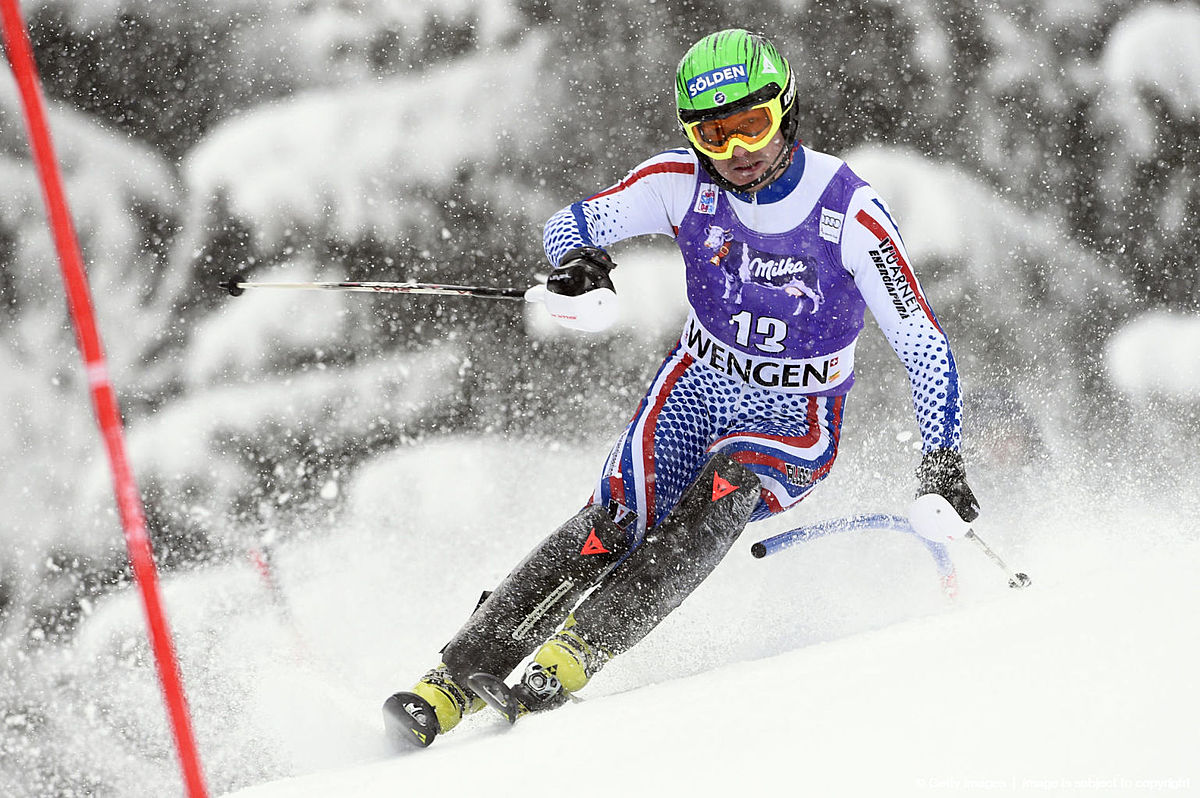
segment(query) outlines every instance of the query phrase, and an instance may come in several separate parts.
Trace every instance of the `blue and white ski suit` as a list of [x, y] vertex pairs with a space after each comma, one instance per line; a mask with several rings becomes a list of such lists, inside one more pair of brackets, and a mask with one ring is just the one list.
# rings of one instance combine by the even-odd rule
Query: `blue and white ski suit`
[[960, 447], [961, 411], [958, 376], [948, 341], [920, 287], [895, 224], [878, 194], [840, 159], [798, 145], [786, 173], [753, 195], [731, 192], [718, 187], [690, 150], [668, 150], [643, 162], [618, 183], [553, 215], [545, 227], [544, 248], [552, 265], [569, 249], [582, 246], [604, 247], [635, 236], [660, 233], [675, 238], [685, 262], [689, 315], [679, 342], [664, 361], [632, 419], [613, 446], [590, 501], [604, 504], [639, 542], [648, 527], [661, 521], [712, 454], [722, 452], [754, 471], [761, 480], [761, 499], [750, 520], [759, 520], [797, 505], [830, 470], [836, 455], [846, 395], [854, 382], [854, 348], [868, 307], [907, 370], [924, 450]]

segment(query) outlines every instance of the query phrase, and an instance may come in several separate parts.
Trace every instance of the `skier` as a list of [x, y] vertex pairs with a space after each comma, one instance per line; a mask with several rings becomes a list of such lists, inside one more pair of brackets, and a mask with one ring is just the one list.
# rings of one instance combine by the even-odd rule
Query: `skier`
[[553, 269], [546, 284], [545, 308], [563, 326], [595, 331], [612, 324], [617, 306], [606, 245], [638, 235], [662, 234], [674, 237], [684, 258], [690, 313], [679, 341], [662, 365], [626, 429], [618, 436], [586, 506], [534, 549], [479, 606], [442, 652], [442, 662], [409, 690], [385, 701], [385, 722], [393, 733], [424, 746], [484, 705], [475, 673], [505, 678], [531, 654], [535, 655], [508, 694], [522, 713], [557, 707], [585, 685], [608, 660], [639, 642], [712, 571], [747, 524], [794, 507], [828, 474], [836, 455], [845, 400], [854, 380], [854, 348], [868, 307], [908, 372], [924, 453], [917, 471], [920, 493], [940, 493], [967, 522], [979, 513], [960, 455], [961, 404], [957, 371], [947, 339], [921, 289], [893, 219], [879, 195], [841, 160], [799, 144], [795, 77], [787, 60], [763, 37], [735, 28], [701, 38], [683, 57], [676, 74], [677, 112], [689, 148], [664, 151], [639, 165], [620, 182], [555, 214], [546, 224], [544, 242]]

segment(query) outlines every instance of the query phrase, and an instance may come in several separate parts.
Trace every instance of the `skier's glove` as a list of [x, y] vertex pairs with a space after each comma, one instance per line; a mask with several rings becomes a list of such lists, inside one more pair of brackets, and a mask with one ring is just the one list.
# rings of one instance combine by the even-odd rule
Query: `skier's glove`
[[964, 462], [959, 452], [948, 449], [936, 449], [925, 454], [916, 472], [920, 487], [917, 496], [933, 493], [944, 497], [963, 520], [969, 523], [975, 520], [979, 514], [979, 505], [966, 480]]
[[560, 260], [560, 264], [548, 277], [544, 299], [547, 310], [557, 322], [568, 328], [592, 332], [602, 331], [616, 322], [617, 312], [616, 294], [609, 273], [615, 265], [606, 251], [595, 247], [580, 247], [567, 251]]

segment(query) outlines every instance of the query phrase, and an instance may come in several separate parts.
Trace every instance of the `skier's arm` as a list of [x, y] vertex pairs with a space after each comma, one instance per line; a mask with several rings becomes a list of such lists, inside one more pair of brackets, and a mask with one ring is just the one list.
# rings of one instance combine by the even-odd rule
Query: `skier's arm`
[[697, 166], [694, 156], [683, 150], [671, 150], [655, 156], [640, 164], [619, 182], [588, 198], [574, 203], [554, 214], [545, 225], [544, 244], [546, 255], [552, 266], [560, 266], [564, 255], [572, 250], [584, 247], [604, 248], [616, 242], [641, 235], [660, 234], [673, 236], [690, 200]]
[[654, 234], [674, 235], [691, 195], [696, 167], [695, 158], [685, 151], [668, 151], [643, 162], [621, 181], [594, 195], [562, 209], [547, 221], [544, 234], [546, 256], [554, 268], [548, 279], [544, 299], [547, 311], [557, 322], [569, 328], [587, 331], [600, 331], [612, 325], [617, 317], [616, 296], [608, 273], [615, 266], [604, 247], [612, 243], [639, 235]]
[[874, 189], [860, 188], [848, 207], [841, 244], [843, 264], [854, 275], [855, 283], [887, 339], [907, 371], [912, 391], [912, 399], [921, 435], [924, 456], [918, 472], [922, 493], [933, 492], [945, 496], [965, 520], [974, 520], [979, 510], [965, 479], [965, 471], [960, 454], [962, 405], [957, 368], [949, 343], [920, 285], [894, 222]]

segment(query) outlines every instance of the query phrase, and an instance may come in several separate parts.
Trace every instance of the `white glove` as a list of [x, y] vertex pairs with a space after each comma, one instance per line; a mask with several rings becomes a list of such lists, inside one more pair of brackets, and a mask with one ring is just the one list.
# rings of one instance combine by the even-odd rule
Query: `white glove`
[[564, 327], [589, 332], [598, 332], [609, 328], [616, 322], [618, 311], [615, 290], [608, 273], [616, 266], [604, 249], [586, 246], [570, 250], [561, 257], [559, 266], [548, 276], [543, 301], [552, 318]]
[[613, 289], [599, 288], [577, 296], [570, 296], [549, 292], [544, 285], [540, 284], [530, 288], [525, 295], [526, 301], [543, 303], [551, 317], [558, 323], [566, 328], [588, 332], [599, 332], [607, 329], [615, 323], [619, 314], [617, 297]]
[[926, 493], [913, 500], [908, 512], [908, 518], [915, 532], [922, 537], [933, 542], [943, 543], [964, 538], [971, 529], [971, 524], [961, 518], [950, 503], [942, 496], [936, 493]]

